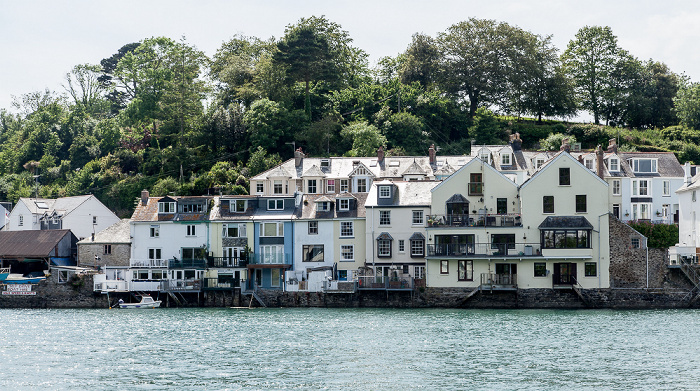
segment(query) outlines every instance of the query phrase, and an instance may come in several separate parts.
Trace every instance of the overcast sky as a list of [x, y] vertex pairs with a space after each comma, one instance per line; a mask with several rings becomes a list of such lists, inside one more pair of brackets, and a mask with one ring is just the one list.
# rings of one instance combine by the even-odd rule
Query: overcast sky
[[155, 36], [165, 36], [176, 40], [184, 35], [188, 42], [211, 56], [222, 44], [236, 34], [265, 38], [282, 36], [286, 25], [297, 22], [301, 17], [324, 15], [350, 33], [355, 45], [369, 53], [371, 65], [384, 56], [394, 56], [406, 49], [414, 33], [419, 32], [434, 36], [456, 23], [472, 17], [502, 21], [541, 35], [552, 35], [554, 43], [562, 52], [580, 27], [587, 25], [611, 26], [620, 46], [643, 61], [650, 58], [666, 63], [675, 73], [685, 73], [695, 81], [700, 81], [700, 1], [682, 0], [657, 1], [643, 0], [632, 1], [600, 0], [574, 1], [558, 0], [478, 1], [464, 0], [340, 1], [326, 0], [306, 1], [302, 0], [192, 1], [169, 0], [67, 1], [0, 0], [0, 108], [10, 108], [12, 97], [47, 88], [61, 93], [64, 76], [74, 65], [85, 63], [99, 64], [100, 60], [113, 54], [124, 44]]

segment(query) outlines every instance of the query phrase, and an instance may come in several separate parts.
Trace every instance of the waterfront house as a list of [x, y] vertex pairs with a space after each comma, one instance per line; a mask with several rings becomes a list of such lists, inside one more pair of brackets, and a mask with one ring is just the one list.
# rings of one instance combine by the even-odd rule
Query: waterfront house
[[77, 244], [77, 256], [78, 266], [95, 268], [108, 266], [128, 268], [130, 264], [131, 248], [130, 223], [130, 219], [123, 219], [118, 222], [97, 233], [93, 236], [80, 240]]
[[33, 272], [41, 272], [49, 269], [53, 266], [75, 266], [75, 255], [77, 239], [70, 230], [64, 229], [62, 230], [37, 230], [15, 231], [0, 231], [0, 267], [5, 268], [9, 267], [11, 273], [25, 274]]
[[426, 225], [431, 217], [431, 190], [441, 182], [437, 181], [394, 181], [384, 180], [373, 185], [369, 193], [365, 204], [366, 218], [366, 252], [367, 266], [373, 268], [375, 277], [381, 277], [389, 281], [402, 281], [411, 286], [414, 278], [420, 280], [421, 285], [425, 278], [426, 234]]
[[[700, 202], [698, 202], [698, 196], [700, 192], [700, 173], [691, 177], [691, 166], [687, 162], [684, 168], [684, 184], [676, 192], [679, 202], [679, 225], [678, 223], [679, 234], [678, 243], [669, 249], [670, 264], [676, 266], [697, 264], [700, 251]], [[694, 283], [700, 283], [699, 279]]]
[[119, 218], [93, 195], [85, 195], [53, 199], [31, 198], [20, 198], [9, 215], [9, 222], [3, 230], [12, 231], [33, 230], [70, 229], [78, 239], [90, 237], [95, 234], [118, 222]]

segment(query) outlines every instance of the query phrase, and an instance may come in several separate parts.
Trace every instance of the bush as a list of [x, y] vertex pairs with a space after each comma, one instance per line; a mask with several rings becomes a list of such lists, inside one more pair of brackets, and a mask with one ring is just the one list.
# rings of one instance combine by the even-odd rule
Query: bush
[[630, 226], [648, 238], [648, 247], [653, 248], [667, 248], [673, 246], [678, 243], [679, 237], [679, 230], [677, 225], [673, 224], [654, 223], [646, 221], [634, 221], [629, 223]]

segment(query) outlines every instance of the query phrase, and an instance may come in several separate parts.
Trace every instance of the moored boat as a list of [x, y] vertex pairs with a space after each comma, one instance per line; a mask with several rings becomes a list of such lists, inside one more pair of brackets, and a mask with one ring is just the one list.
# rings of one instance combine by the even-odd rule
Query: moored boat
[[24, 275], [17, 273], [8, 273], [6, 277], [2, 280], [2, 275], [0, 275], [0, 282], [7, 284], [36, 284], [43, 280], [45, 280], [46, 276], [40, 276]]
[[118, 308], [127, 309], [141, 309], [156, 308], [160, 307], [161, 301], [159, 300], [155, 300], [149, 295], [135, 295], [138, 297], [140, 296], [140, 302], [136, 303], [127, 303], [120, 299], [118, 303]]

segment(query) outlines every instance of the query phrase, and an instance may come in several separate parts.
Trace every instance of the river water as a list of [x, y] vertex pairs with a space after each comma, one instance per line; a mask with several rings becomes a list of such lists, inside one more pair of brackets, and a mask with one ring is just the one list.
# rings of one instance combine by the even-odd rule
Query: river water
[[467, 310], [429, 309], [205, 309], [105, 310], [28, 310], [0, 309], [0, 390], [259, 390], [263, 389], [336, 390], [406, 390], [421, 389], [456, 390], [700, 390], [700, 310], [621, 311], [607, 310]]

